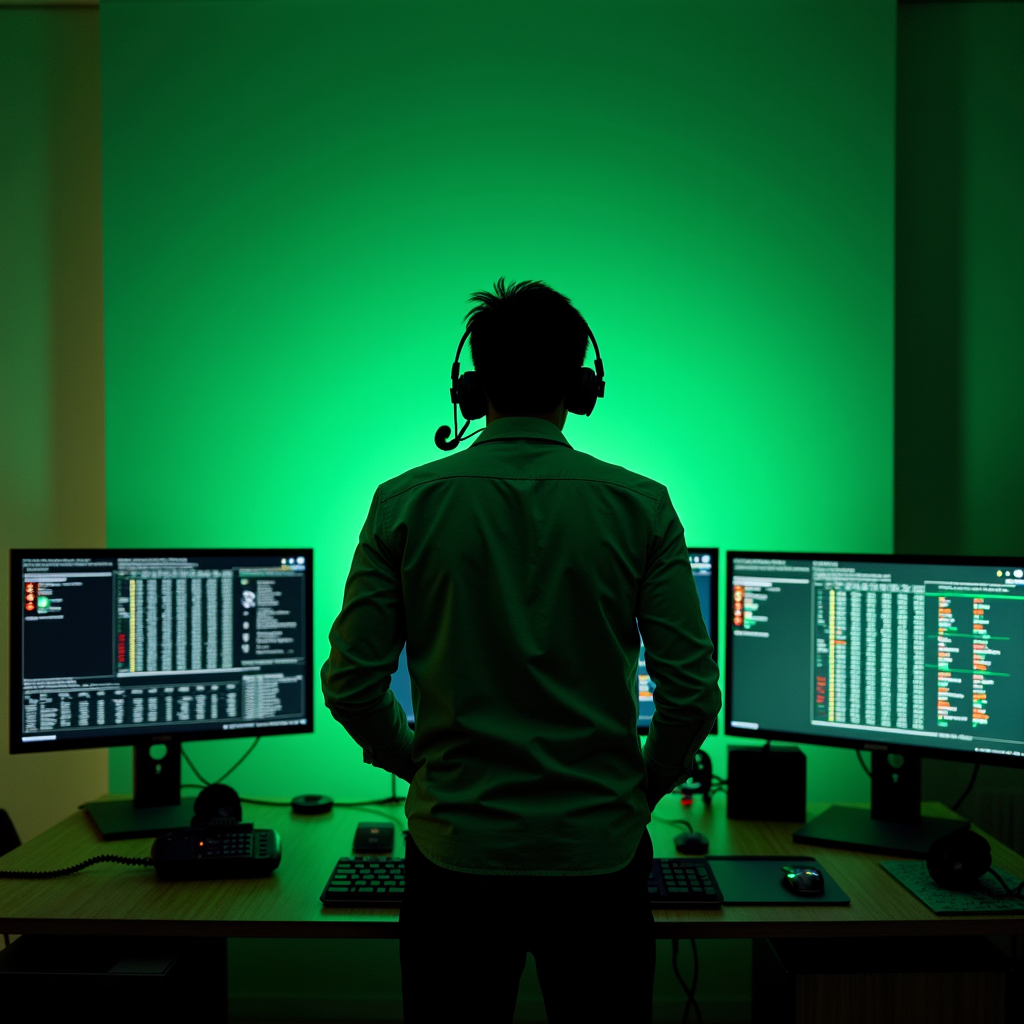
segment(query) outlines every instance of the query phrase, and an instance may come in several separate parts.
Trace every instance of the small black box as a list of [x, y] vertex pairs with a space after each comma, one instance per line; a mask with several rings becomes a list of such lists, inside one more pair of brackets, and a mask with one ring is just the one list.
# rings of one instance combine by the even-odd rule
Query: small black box
[[806, 758], [796, 745], [767, 744], [762, 747], [728, 746], [728, 788], [727, 815], [730, 819], [804, 822], [806, 818]]

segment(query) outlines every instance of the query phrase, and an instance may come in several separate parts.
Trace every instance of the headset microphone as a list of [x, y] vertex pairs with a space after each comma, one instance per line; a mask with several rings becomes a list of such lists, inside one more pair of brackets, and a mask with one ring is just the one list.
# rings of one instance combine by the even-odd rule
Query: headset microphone
[[451, 427], [445, 426], [440, 426], [435, 433], [434, 438], [435, 445], [440, 449], [444, 451], [450, 451], [455, 449], [458, 445], [460, 439], [457, 437], [449, 442], [447, 439], [452, 433]]
[[[460, 375], [459, 356], [472, 329], [467, 329], [460, 340], [451, 370], [450, 399], [453, 405], [454, 437], [450, 427], [444, 425], [435, 430], [434, 441], [437, 448], [446, 452], [454, 450], [465, 437], [471, 421], [485, 416], [488, 410], [487, 399], [478, 373], [472, 370]], [[569, 412], [590, 417], [597, 399], [605, 396], [604, 366], [595, 337], [588, 327], [587, 335], [595, 350], [595, 370], [581, 366], [578, 377], [566, 394], [566, 407]], [[458, 428], [458, 415], [461, 411], [465, 421], [462, 427]], [[474, 436], [479, 430], [467, 436]]]

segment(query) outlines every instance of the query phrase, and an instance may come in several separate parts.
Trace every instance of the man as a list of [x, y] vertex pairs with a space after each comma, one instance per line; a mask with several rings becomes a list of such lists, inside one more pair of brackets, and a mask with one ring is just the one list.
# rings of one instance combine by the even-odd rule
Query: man
[[[408, 780], [409, 834], [400, 945], [406, 1021], [511, 1021], [527, 951], [534, 955], [549, 1021], [650, 1021], [654, 965], [653, 924], [646, 887], [653, 852], [646, 829], [651, 809], [685, 774], [719, 709], [718, 671], [701, 614], [681, 526], [663, 485], [573, 450], [561, 432], [581, 376], [590, 328], [567, 298], [538, 281], [506, 285], [502, 278], [491, 293], [476, 293], [467, 319], [473, 361], [488, 402], [487, 426], [468, 450], [410, 471], [378, 488], [359, 540], [322, 677], [327, 706], [363, 749], [366, 761]], [[642, 633], [649, 672], [657, 681], [654, 718], [642, 753], [637, 734], [637, 664]], [[416, 724], [414, 733], [388, 687], [406, 643]]]

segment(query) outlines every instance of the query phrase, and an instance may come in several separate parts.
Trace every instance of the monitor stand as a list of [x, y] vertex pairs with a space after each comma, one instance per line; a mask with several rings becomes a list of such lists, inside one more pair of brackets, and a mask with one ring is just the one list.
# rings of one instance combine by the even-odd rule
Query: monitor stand
[[135, 745], [133, 755], [134, 799], [90, 802], [82, 805], [105, 840], [125, 839], [154, 836], [168, 829], [190, 825], [192, 818], [192, 801], [181, 804], [181, 743], [177, 740], [162, 736]]
[[925, 857], [934, 841], [968, 824], [962, 819], [924, 818], [920, 815], [921, 792], [921, 765], [919, 755], [872, 752], [872, 801], [870, 810], [834, 805], [793, 834], [794, 842], [911, 857]]

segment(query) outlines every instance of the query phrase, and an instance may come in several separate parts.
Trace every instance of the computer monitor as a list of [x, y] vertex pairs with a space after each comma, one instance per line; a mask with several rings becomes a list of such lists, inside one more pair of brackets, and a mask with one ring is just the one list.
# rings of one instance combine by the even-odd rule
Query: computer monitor
[[[849, 747], [873, 752], [872, 812], [856, 818], [834, 807], [831, 819], [848, 821], [844, 845], [921, 852], [932, 826], [920, 815], [920, 760], [921, 756], [1024, 767], [1024, 558], [976, 558], [728, 551], [727, 631], [725, 730], [728, 735]], [[883, 828], [890, 840], [879, 846], [877, 821], [906, 828]]]
[[186, 740], [277, 735], [312, 731], [312, 550], [311, 549], [158, 549], [16, 550], [11, 551], [11, 753], [124, 745], [135, 746], [134, 802], [114, 801], [85, 805], [107, 838], [149, 834], [189, 822], [190, 815], [180, 801], [180, 742]]
[[[690, 562], [704, 620], [710, 637], [717, 648], [718, 548], [689, 548]], [[638, 703], [638, 730], [644, 734], [648, 731], [654, 710], [653, 693], [656, 683], [646, 671], [645, 652], [641, 642], [637, 681]], [[398, 667], [391, 680], [391, 687], [402, 708], [406, 711], [410, 725], [414, 725], [414, 718], [410, 680], [405, 651], [403, 648]]]

